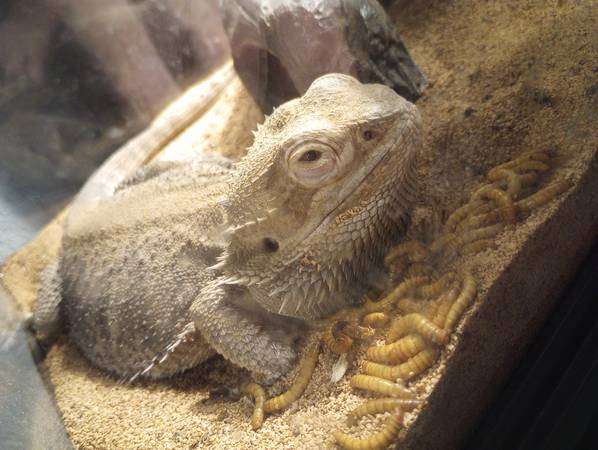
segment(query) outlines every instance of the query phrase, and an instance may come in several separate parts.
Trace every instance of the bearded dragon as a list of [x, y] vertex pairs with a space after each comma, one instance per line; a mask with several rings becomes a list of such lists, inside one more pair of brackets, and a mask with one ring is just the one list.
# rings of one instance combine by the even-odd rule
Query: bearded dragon
[[216, 352], [260, 377], [276, 378], [288, 372], [296, 356], [295, 342], [311, 323], [361, 299], [369, 270], [379, 264], [386, 251], [400, 236], [417, 195], [415, 167], [419, 141], [420, 118], [416, 107], [384, 85], [363, 84], [348, 75], [330, 74], [316, 79], [304, 95], [280, 106], [258, 127], [253, 145], [243, 159], [235, 163], [221, 156], [199, 156], [191, 163], [149, 165], [112, 194], [94, 201], [76, 203], [66, 218], [59, 258], [44, 271], [34, 325], [42, 339], [63, 328], [92, 364], [123, 377], [164, 378], [197, 365]]

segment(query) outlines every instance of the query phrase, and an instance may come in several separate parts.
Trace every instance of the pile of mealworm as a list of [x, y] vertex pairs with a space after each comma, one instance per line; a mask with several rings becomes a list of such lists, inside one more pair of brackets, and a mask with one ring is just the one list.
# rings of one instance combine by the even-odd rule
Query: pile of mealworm
[[[376, 299], [369, 298], [359, 307], [342, 310], [327, 320], [327, 325], [321, 335], [321, 340], [329, 351], [341, 355], [345, 354], [352, 348], [354, 341], [374, 337], [385, 329], [386, 344], [368, 347], [359, 373], [350, 379], [351, 387], [377, 394], [378, 398], [367, 401], [348, 414], [348, 425], [355, 425], [361, 416], [392, 412], [382, 430], [366, 438], [357, 438], [340, 431], [333, 433], [338, 444], [347, 449], [373, 450], [385, 448], [396, 440], [403, 423], [403, 414], [418, 405], [416, 393], [409, 389], [407, 383], [434, 364], [466, 309], [472, 304], [477, 294], [476, 282], [470, 271], [457, 269], [449, 271], [441, 270], [458, 256], [475, 254], [493, 246], [495, 237], [508, 225], [548, 202], [570, 187], [568, 180], [557, 180], [537, 191], [537, 187], [541, 176], [550, 170], [550, 155], [542, 150], [526, 153], [515, 159], [490, 170], [487, 175], [487, 182], [471, 194], [469, 202], [456, 210], [448, 217], [441, 229], [427, 242], [415, 240], [404, 242], [393, 248], [385, 258], [385, 264], [391, 277], [398, 283], [391, 291]], [[308, 348], [300, 364], [298, 375], [288, 391], [266, 401], [264, 390], [258, 385], [250, 382], [243, 390], [256, 400], [252, 425], [257, 430], [263, 421], [264, 413], [272, 413], [286, 408], [302, 395], [308, 384], [317, 362], [321, 342], [314, 340]]]

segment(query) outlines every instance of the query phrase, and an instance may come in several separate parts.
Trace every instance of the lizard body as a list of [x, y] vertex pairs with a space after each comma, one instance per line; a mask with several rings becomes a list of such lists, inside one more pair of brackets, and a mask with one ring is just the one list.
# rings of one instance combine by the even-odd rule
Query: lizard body
[[219, 156], [202, 156], [190, 164], [148, 167], [110, 196], [78, 201], [67, 217], [59, 260], [45, 271], [34, 321], [41, 336], [50, 335], [62, 319], [78, 348], [97, 366], [126, 377], [147, 376], [158, 378], [168, 376], [199, 364], [215, 351], [234, 363], [260, 376], [277, 377], [288, 371], [295, 357], [294, 341], [311, 321], [324, 317], [361, 298], [367, 274], [399, 235], [416, 195], [414, 168], [419, 139], [419, 117], [416, 107], [382, 85], [362, 84], [350, 76], [333, 74], [316, 79], [303, 97], [284, 103], [260, 126], [248, 155], [236, 163]]

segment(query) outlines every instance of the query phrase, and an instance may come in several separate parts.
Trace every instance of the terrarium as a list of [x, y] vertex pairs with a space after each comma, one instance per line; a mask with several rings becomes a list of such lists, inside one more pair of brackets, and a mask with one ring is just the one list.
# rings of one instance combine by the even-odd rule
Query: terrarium
[[[0, 280], [0, 443], [2, 448], [349, 448], [591, 448], [594, 444], [595, 343], [592, 268], [596, 258], [587, 260], [598, 231], [597, 161], [596, 10], [590, 2], [432, 2], [357, 0], [89, 0], [14, 0], [0, 5], [0, 254], [2, 261]], [[538, 409], [525, 425], [518, 413]], [[520, 382], [499, 395], [509, 377]], [[554, 412], [559, 398], [569, 399], [561, 412]], [[527, 410], [512, 399], [529, 399]], [[538, 372], [554, 379], [531, 380]]]

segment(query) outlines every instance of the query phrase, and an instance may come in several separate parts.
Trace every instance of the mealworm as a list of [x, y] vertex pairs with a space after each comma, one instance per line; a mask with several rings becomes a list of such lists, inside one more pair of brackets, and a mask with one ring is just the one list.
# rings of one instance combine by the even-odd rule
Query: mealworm
[[269, 413], [276, 412], [285, 409], [297, 400], [303, 393], [309, 383], [318, 360], [319, 352], [319, 343], [317, 340], [306, 352], [302, 359], [297, 376], [288, 390], [281, 394], [266, 401], [264, 405], [264, 412]]
[[253, 382], [249, 382], [244, 385], [241, 389], [242, 392], [253, 397], [255, 405], [251, 420], [251, 425], [253, 430], [257, 430], [262, 426], [264, 419], [264, 406], [266, 395], [263, 387]]
[[489, 202], [485, 201], [482, 203], [471, 212], [471, 216], [474, 216], [482, 214], [488, 213], [494, 209], [494, 205]]
[[452, 248], [453, 244], [457, 237], [455, 233], [446, 233], [436, 238], [429, 246], [430, 252], [435, 254], [440, 252], [445, 251], [446, 247]]
[[354, 339], [366, 339], [372, 337], [375, 333], [374, 328], [366, 327], [351, 323], [347, 323], [341, 328], [341, 332]]
[[503, 169], [512, 169], [517, 166], [522, 164], [522, 163], [530, 160], [543, 161], [547, 161], [551, 158], [543, 151], [530, 151], [532, 152], [527, 152], [515, 159], [502, 164], [495, 167], [490, 170], [487, 175], [490, 180], [495, 176], [495, 172], [499, 171]]
[[349, 425], [355, 425], [359, 418], [368, 415], [374, 415], [387, 412], [390, 412], [400, 408], [401, 411], [410, 411], [419, 405], [422, 401], [412, 399], [382, 398], [369, 400], [360, 405], [348, 413], [347, 421]]
[[406, 362], [400, 365], [399, 368], [400, 373], [398, 377], [403, 379], [408, 380], [422, 373], [433, 365], [437, 359], [439, 354], [439, 350], [428, 348], [422, 351]]
[[464, 220], [469, 214], [482, 204], [482, 202], [479, 201], [475, 202], [468, 203], [455, 210], [448, 218], [445, 223], [444, 227], [445, 231], [449, 232], [454, 230], [457, 224]]
[[363, 325], [374, 328], [380, 328], [386, 326], [390, 320], [390, 318], [387, 314], [379, 312], [370, 313], [365, 315], [362, 320]]
[[395, 260], [395, 261], [387, 267], [388, 273], [391, 279], [398, 279], [400, 275], [404, 273], [409, 266], [409, 262], [404, 259]]
[[423, 244], [418, 241], [413, 240], [404, 242], [396, 246], [390, 250], [384, 259], [385, 266], [388, 266], [396, 259], [406, 254], [411, 262], [420, 262], [425, 260], [427, 256], [427, 251]]
[[383, 363], [395, 363], [406, 360], [414, 356], [424, 349], [427, 345], [423, 338], [416, 334], [412, 334], [390, 344], [369, 347], [366, 352], [366, 358], [371, 361]]
[[426, 285], [422, 285], [417, 288], [417, 292], [423, 297], [428, 298], [436, 297], [445, 289], [447, 284], [454, 280], [455, 276], [455, 272], [447, 272], [434, 282]]
[[368, 361], [365, 361], [362, 366], [362, 371], [368, 375], [374, 376], [393, 381], [399, 379], [408, 380], [418, 375], [430, 367], [435, 361], [438, 355], [438, 351], [434, 349], [428, 348], [423, 350], [405, 362], [401, 364], [393, 366], [386, 365]]
[[538, 178], [538, 175], [534, 172], [528, 172], [530, 173], [521, 174], [519, 175], [519, 179], [521, 183], [522, 187], [526, 187], [534, 183], [535, 183]]
[[399, 410], [391, 415], [386, 422], [383, 428], [378, 432], [366, 438], [355, 438], [341, 431], [334, 431], [333, 435], [338, 444], [344, 448], [350, 450], [381, 450], [386, 448], [396, 440], [403, 421], [403, 412]]
[[496, 209], [486, 213], [472, 216], [468, 219], [459, 224], [458, 230], [462, 231], [466, 229], [475, 229], [487, 225], [493, 224], [497, 222], [501, 217], [500, 212]]
[[507, 194], [513, 198], [517, 196], [520, 192], [522, 188], [521, 180], [519, 175], [513, 171], [508, 169], [501, 169], [496, 171], [491, 175], [489, 174], [488, 178], [492, 181], [506, 181], [507, 185]]
[[553, 199], [558, 195], [566, 191], [571, 187], [571, 183], [568, 180], [562, 179], [551, 184], [526, 198], [521, 200], [516, 203], [517, 207], [521, 212], [526, 213], [547, 203]]
[[325, 327], [321, 338], [327, 348], [333, 353], [342, 354], [347, 352], [353, 346], [353, 338], [342, 332], [342, 328], [348, 323], [345, 319], [350, 313], [346, 310], [342, 310], [329, 317], [325, 322]]
[[[445, 235], [440, 238], [444, 241], [442, 251], [444, 255], [451, 255], [456, 252], [465, 244], [482, 239], [496, 236], [502, 229], [503, 225], [499, 223], [479, 229], [477, 222], [484, 222], [489, 218], [499, 218], [499, 213], [492, 212], [487, 214], [470, 218], [467, 224], [467, 230], [461, 229], [459, 235], [452, 233], [448, 235]], [[483, 220], [479, 220], [480, 216]]]
[[410, 265], [406, 272], [406, 277], [425, 276], [433, 276], [435, 271], [430, 265], [423, 263], [415, 263]]
[[338, 354], [346, 353], [353, 345], [353, 339], [345, 334], [340, 332], [335, 335], [334, 330], [337, 324], [333, 324], [334, 326], [326, 329], [322, 335], [322, 339], [326, 347], [332, 352]]
[[358, 323], [361, 310], [356, 308], [348, 308], [339, 311], [325, 321], [324, 330], [322, 334], [322, 339], [327, 348], [334, 353], [340, 354], [345, 353], [353, 346], [353, 339], [361, 339], [372, 336], [374, 334], [373, 330], [359, 326]]
[[428, 281], [428, 277], [423, 277], [414, 277], [406, 279], [391, 291], [387, 296], [376, 302], [369, 300], [363, 305], [363, 309], [368, 313], [373, 312], [383, 312], [389, 309], [401, 298], [407, 294], [416, 287]]
[[423, 313], [426, 308], [425, 301], [408, 297], [406, 297], [399, 300], [397, 304], [397, 308], [402, 312], [406, 314], [411, 313]]
[[433, 318], [436, 313], [439, 307], [439, 303], [438, 299], [432, 301], [428, 301], [424, 311], [422, 314], [428, 318]]
[[441, 297], [437, 302], [438, 306], [432, 317], [432, 322], [439, 327], [443, 328], [448, 313], [454, 302], [458, 296], [460, 292], [461, 283], [454, 286]]
[[359, 374], [352, 377], [350, 383], [352, 387], [388, 396], [402, 398], [414, 398], [414, 393], [406, 388], [402, 385], [385, 379], [368, 375]]
[[395, 366], [391, 366], [368, 361], [364, 361], [360, 370], [367, 375], [374, 376], [374, 377], [383, 378], [387, 380], [394, 381], [400, 378], [399, 371], [400, 365]]
[[532, 160], [527, 160], [521, 162], [513, 167], [513, 171], [514, 170], [518, 172], [535, 171], [540, 172], [547, 172], [550, 168], [548, 165], [540, 161]]
[[463, 287], [459, 295], [449, 310], [446, 317], [444, 328], [448, 330], [452, 330], [457, 321], [461, 318], [462, 314], [475, 298], [477, 291], [475, 280], [470, 272], [465, 272], [463, 276]]
[[465, 244], [483, 239], [491, 238], [496, 236], [497, 234], [501, 232], [503, 228], [503, 224], [495, 224], [490, 226], [482, 228], [474, 229], [468, 231], [463, 233], [460, 238], [460, 243]]
[[538, 160], [546, 162], [550, 160], [551, 158], [549, 155], [547, 150], [532, 150], [522, 154], [518, 159], [529, 159]]
[[495, 246], [495, 241], [491, 239], [482, 239], [465, 244], [460, 250], [460, 255], [467, 255], [476, 254], [482, 251]]
[[[472, 213], [459, 223], [456, 228], [457, 232], [461, 232], [466, 229], [471, 228], [476, 228], [483, 225], [488, 225], [497, 222], [501, 216], [495, 209], [494, 203], [485, 201], [481, 204], [470, 212]], [[477, 223], [475, 227], [471, 224], [476, 221], [482, 223]]]
[[516, 208], [510, 196], [502, 190], [498, 189], [491, 185], [485, 185], [473, 194], [472, 199], [486, 198], [495, 202], [504, 221], [508, 223], [514, 223], [516, 220]]
[[394, 341], [408, 334], [414, 333], [418, 333], [428, 340], [436, 344], [444, 344], [448, 339], [448, 335], [446, 331], [437, 326], [421, 314], [416, 313], [412, 313], [400, 317], [393, 322], [388, 333], [388, 338], [390, 341]]

